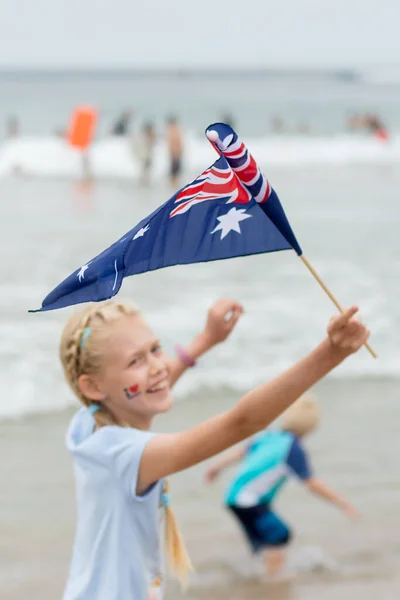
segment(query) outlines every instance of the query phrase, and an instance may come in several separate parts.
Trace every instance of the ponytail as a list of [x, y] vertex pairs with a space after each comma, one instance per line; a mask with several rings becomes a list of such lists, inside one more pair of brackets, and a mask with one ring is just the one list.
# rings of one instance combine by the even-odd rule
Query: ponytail
[[[174, 513], [168, 502], [167, 501], [165, 508], [165, 527], [166, 547], [170, 565], [172, 571], [179, 580], [183, 588], [186, 588], [188, 581], [188, 577], [191, 571], [193, 571], [193, 567], [184, 542]], [[163, 491], [166, 496], [168, 493], [169, 485], [168, 481], [165, 481]]]

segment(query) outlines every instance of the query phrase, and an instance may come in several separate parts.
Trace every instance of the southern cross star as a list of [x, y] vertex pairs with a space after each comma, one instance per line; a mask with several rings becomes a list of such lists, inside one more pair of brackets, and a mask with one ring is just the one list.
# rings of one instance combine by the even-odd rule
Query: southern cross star
[[150, 228], [148, 224], [144, 227], [143, 227], [139, 230], [137, 232], [133, 238], [132, 239], [134, 240], [140, 237], [144, 236], [144, 235]]
[[82, 266], [77, 274], [77, 276], [80, 283], [83, 279], [84, 279], [86, 270], [87, 270], [90, 264], [90, 262]]
[[241, 231], [239, 223], [244, 220], [249, 218], [253, 215], [246, 214], [246, 209], [237, 209], [233, 207], [224, 215], [217, 217], [219, 223], [214, 229], [211, 233], [212, 234], [218, 231], [221, 231], [221, 240], [229, 234], [231, 230], [241, 234]]

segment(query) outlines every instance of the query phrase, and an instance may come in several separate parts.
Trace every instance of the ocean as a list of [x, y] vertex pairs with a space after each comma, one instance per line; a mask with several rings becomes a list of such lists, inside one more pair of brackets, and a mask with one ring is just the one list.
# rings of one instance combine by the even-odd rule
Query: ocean
[[[13, 115], [19, 119], [19, 136], [0, 145], [0, 250], [2, 254], [0, 308], [0, 438], [3, 451], [0, 472], [0, 596], [12, 600], [61, 598], [71, 551], [75, 519], [72, 468], [64, 447], [64, 433], [77, 404], [63, 381], [58, 358], [59, 334], [71, 308], [43, 314], [29, 314], [53, 287], [174, 194], [167, 179], [164, 121], [169, 113], [177, 114], [184, 130], [185, 152], [183, 183], [190, 181], [216, 158], [203, 132], [206, 127], [229, 113], [237, 130], [277, 191], [304, 253], [343, 305], [356, 304], [371, 331], [371, 345], [379, 356], [374, 360], [363, 348], [315, 388], [323, 410], [323, 425], [308, 443], [316, 472], [360, 507], [361, 521], [349, 524], [336, 510], [307, 495], [299, 486], [291, 485], [278, 501], [277, 510], [296, 530], [292, 556], [295, 580], [273, 584], [260, 578], [259, 565], [252, 561], [239, 531], [222, 507], [222, 497], [229, 475], [210, 489], [203, 485], [204, 464], [172, 479], [174, 504], [197, 569], [188, 598], [298, 600], [372, 598], [395, 600], [400, 592], [398, 543], [400, 486], [396, 459], [400, 450], [397, 428], [399, 417], [400, 252], [398, 191], [400, 183], [400, 71], [339, 72], [171, 73], [119, 72], [1, 73], [0, 123]], [[336, 310], [293, 251], [225, 261], [170, 268], [126, 279], [119, 296], [138, 302], [169, 352], [177, 341], [183, 344], [202, 328], [208, 306], [221, 295], [235, 298], [244, 304], [245, 314], [231, 338], [199, 361], [199, 365], [184, 376], [176, 388], [176, 406], [155, 425], [164, 431], [185, 428], [233, 405], [248, 389], [277, 374], [305, 354], [324, 336], [326, 325]], [[99, 109], [99, 126], [89, 155], [95, 179], [89, 188], [80, 184], [80, 159], [54, 131], [66, 128], [74, 106], [91, 105]], [[109, 134], [113, 122], [125, 108], [133, 108], [132, 137], [147, 119], [153, 120], [159, 133], [151, 185], [144, 187], [139, 182], [140, 167], [131, 139], [114, 139]], [[345, 120], [353, 113], [377, 112], [391, 133], [386, 144], [366, 134], [348, 131]], [[282, 118], [283, 131], [271, 131], [272, 120]], [[173, 583], [167, 599], [181, 597]]]

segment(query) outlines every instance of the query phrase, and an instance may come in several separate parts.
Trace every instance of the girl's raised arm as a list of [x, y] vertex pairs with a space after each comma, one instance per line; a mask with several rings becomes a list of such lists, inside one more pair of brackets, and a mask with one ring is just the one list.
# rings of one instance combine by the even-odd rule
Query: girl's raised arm
[[247, 393], [231, 410], [180, 433], [158, 435], [151, 439], [145, 448], [140, 465], [137, 492], [140, 493], [148, 488], [151, 484], [159, 479], [192, 466], [219, 453], [264, 428], [273, 421], [305, 392], [338, 365], [347, 357], [358, 350], [369, 337], [369, 331], [355, 316], [358, 309], [352, 306], [342, 314], [333, 318], [328, 327], [328, 337], [308, 355], [279, 376]]

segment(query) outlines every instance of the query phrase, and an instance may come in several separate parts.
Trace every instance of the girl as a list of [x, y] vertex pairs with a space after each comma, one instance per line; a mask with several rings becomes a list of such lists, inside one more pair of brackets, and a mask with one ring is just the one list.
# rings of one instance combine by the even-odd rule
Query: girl
[[207, 482], [213, 482], [225, 468], [240, 460], [241, 465], [225, 495], [225, 504], [232, 512], [242, 526], [252, 550], [256, 553], [263, 551], [263, 557], [268, 572], [272, 575], [277, 574], [282, 567], [285, 557], [285, 548], [291, 538], [291, 531], [283, 521], [273, 512], [273, 504], [277, 494], [290, 476], [295, 476], [312, 492], [336, 505], [352, 518], [358, 514], [351, 504], [332, 490], [313, 474], [307, 454], [301, 440], [315, 430], [319, 426], [320, 412], [312, 396], [304, 395], [283, 414], [281, 430], [267, 430], [257, 435], [247, 444], [234, 448], [208, 469], [205, 476]]
[[[328, 327], [328, 336], [309, 354], [281, 375], [249, 392], [230, 410], [183, 432], [157, 435], [150, 430], [154, 416], [170, 409], [172, 404], [170, 389], [185, 366], [172, 367], [158, 341], [136, 308], [126, 304], [110, 301], [85, 308], [70, 319], [62, 335], [60, 353], [67, 381], [84, 406], [73, 418], [67, 436], [67, 445], [73, 456], [77, 490], [78, 522], [70, 574], [63, 600], [144, 600], [164, 597], [160, 518], [166, 513], [166, 544], [173, 568], [183, 582], [191, 567], [170, 508], [164, 478], [213, 456], [264, 428], [310, 387], [366, 342], [369, 332], [355, 316], [358, 308], [352, 307], [333, 319]], [[188, 364], [214, 344], [226, 338], [243, 311], [237, 302], [225, 300], [218, 304], [219, 318], [209, 321], [205, 329], [180, 356]]]

